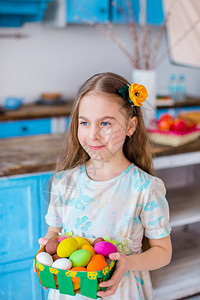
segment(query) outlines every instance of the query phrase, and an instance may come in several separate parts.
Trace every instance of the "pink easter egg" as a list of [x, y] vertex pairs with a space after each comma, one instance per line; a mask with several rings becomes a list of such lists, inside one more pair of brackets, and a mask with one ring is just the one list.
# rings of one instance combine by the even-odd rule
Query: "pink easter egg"
[[107, 241], [102, 241], [100, 242], [99, 242], [94, 245], [94, 249], [97, 254], [101, 254], [106, 257], [109, 257], [109, 254], [117, 252], [117, 247], [113, 244]]
[[60, 242], [67, 238], [68, 237], [61, 237], [57, 240]]

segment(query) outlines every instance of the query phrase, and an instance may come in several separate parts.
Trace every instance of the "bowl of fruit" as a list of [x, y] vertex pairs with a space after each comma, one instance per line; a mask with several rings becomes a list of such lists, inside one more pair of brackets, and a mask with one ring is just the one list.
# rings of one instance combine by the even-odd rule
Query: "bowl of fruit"
[[107, 280], [111, 277], [114, 270], [116, 262], [109, 259], [109, 254], [117, 252], [117, 248], [113, 243], [106, 241], [102, 238], [93, 239], [82, 237], [60, 236], [56, 236], [49, 240], [47, 244], [40, 249], [35, 256], [34, 261], [40, 283], [44, 287], [54, 289], [58, 289], [61, 294], [65, 294], [73, 296], [77, 293], [93, 299], [97, 299], [97, 290], [106, 290], [99, 287], [99, 283]]
[[181, 118], [181, 116], [176, 116], [178, 117], [174, 118], [169, 114], [162, 114], [158, 120], [154, 120], [148, 129], [147, 129], [150, 141], [151, 141], [157, 144], [173, 146], [175, 147], [189, 143], [199, 138], [200, 134], [200, 127], [195, 122], [187, 121]]

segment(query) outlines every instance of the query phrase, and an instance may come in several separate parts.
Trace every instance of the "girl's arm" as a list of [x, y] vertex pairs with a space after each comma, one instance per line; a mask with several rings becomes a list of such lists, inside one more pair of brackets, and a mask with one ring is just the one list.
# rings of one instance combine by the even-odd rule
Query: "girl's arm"
[[[58, 235], [59, 232], [61, 232], [62, 228], [50, 226], [48, 228], [47, 235], [46, 233], [45, 237], [40, 238], [38, 241], [38, 242], [40, 246], [40, 248], [45, 245], [46, 245], [49, 239], [57, 235]], [[35, 267], [33, 262], [33, 266], [34, 272], [38, 272], [37, 271]]]
[[62, 228], [58, 227], [50, 226], [48, 228], [47, 235], [46, 233], [45, 238], [49, 239], [57, 235], [61, 232]]
[[113, 274], [110, 280], [101, 283], [99, 287], [107, 287], [106, 291], [99, 291], [97, 294], [98, 296], [103, 297], [109, 296], [114, 294], [121, 280], [127, 271], [147, 271], [158, 269], [166, 265], [170, 262], [172, 254], [172, 249], [170, 236], [159, 239], [149, 239], [150, 249], [140, 254], [134, 254], [127, 256], [125, 254], [117, 253], [110, 254], [109, 258], [113, 260], [117, 260], [117, 264], [116, 269]]
[[172, 249], [170, 236], [169, 236], [159, 239], [149, 239], [150, 249], [140, 254], [136, 255], [131, 255], [127, 257], [127, 261], [129, 268], [129, 270], [136, 271], [141, 271], [146, 270], [150, 271], [153, 270], [158, 269], [170, 263], [172, 254]]

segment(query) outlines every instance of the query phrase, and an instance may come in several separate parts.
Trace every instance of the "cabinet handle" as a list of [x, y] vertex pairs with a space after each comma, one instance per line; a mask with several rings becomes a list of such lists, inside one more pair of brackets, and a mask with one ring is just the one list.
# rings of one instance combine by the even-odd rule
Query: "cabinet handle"
[[105, 8], [101, 8], [100, 11], [100, 13], [105, 13]]
[[25, 132], [29, 129], [25, 126], [23, 126], [22, 129], [23, 132]]

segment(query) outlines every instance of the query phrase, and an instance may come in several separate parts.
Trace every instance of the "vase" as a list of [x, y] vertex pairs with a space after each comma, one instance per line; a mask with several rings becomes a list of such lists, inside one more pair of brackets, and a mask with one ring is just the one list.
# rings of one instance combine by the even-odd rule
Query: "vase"
[[156, 72], [155, 70], [135, 69], [132, 72], [132, 82], [142, 85], [147, 89], [148, 95], [148, 96], [144, 103], [143, 102], [142, 110], [144, 121], [146, 127], [149, 127], [151, 120], [155, 119], [156, 109]]

